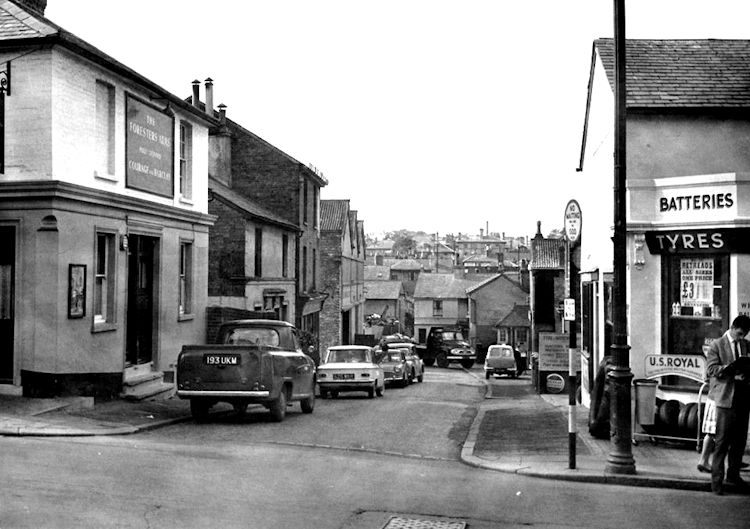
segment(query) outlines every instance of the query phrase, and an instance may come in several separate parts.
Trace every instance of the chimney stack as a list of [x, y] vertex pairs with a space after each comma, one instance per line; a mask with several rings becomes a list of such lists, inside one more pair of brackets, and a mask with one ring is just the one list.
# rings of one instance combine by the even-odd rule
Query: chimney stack
[[211, 116], [213, 116], [214, 109], [213, 108], [213, 82], [210, 77], [205, 80], [205, 111]]
[[192, 102], [193, 106], [198, 107], [199, 107], [199, 104], [200, 100], [199, 95], [200, 81], [195, 79], [192, 83]]

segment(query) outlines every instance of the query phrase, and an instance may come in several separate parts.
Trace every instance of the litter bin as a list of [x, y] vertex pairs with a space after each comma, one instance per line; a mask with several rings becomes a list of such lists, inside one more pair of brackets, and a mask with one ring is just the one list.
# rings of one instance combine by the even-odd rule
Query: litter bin
[[656, 380], [646, 379], [635, 379], [633, 383], [635, 390], [636, 411], [638, 424], [643, 425], [654, 425], [655, 421], [656, 390], [658, 383]]

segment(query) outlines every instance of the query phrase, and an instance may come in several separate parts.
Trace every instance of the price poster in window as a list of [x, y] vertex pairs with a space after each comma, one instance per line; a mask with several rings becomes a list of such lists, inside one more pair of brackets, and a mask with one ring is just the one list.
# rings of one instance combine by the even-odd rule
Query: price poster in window
[[681, 259], [681, 289], [680, 302], [682, 306], [702, 307], [713, 305], [714, 267], [714, 260], [710, 259], [689, 258], [687, 259]]

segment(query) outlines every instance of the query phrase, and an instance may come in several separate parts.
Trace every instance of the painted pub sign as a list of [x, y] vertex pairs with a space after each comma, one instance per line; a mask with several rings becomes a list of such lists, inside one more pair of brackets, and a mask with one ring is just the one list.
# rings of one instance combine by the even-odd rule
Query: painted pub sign
[[158, 109], [129, 95], [126, 99], [126, 187], [166, 197], [174, 197], [174, 117]]

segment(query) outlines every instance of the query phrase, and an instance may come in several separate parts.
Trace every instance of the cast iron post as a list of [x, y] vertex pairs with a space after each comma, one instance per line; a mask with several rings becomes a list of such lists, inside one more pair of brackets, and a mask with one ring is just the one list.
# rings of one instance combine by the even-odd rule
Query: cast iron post
[[610, 423], [611, 436], [610, 451], [605, 468], [605, 472], [620, 474], [635, 474], [635, 462], [632, 454], [631, 407], [631, 382], [633, 377], [629, 364], [629, 346], [627, 342], [626, 247], [626, 81], [625, 0], [614, 0], [615, 48], [615, 109], [614, 220], [613, 255], [614, 261], [613, 310], [614, 338], [611, 348], [613, 364], [608, 374], [611, 392]]

